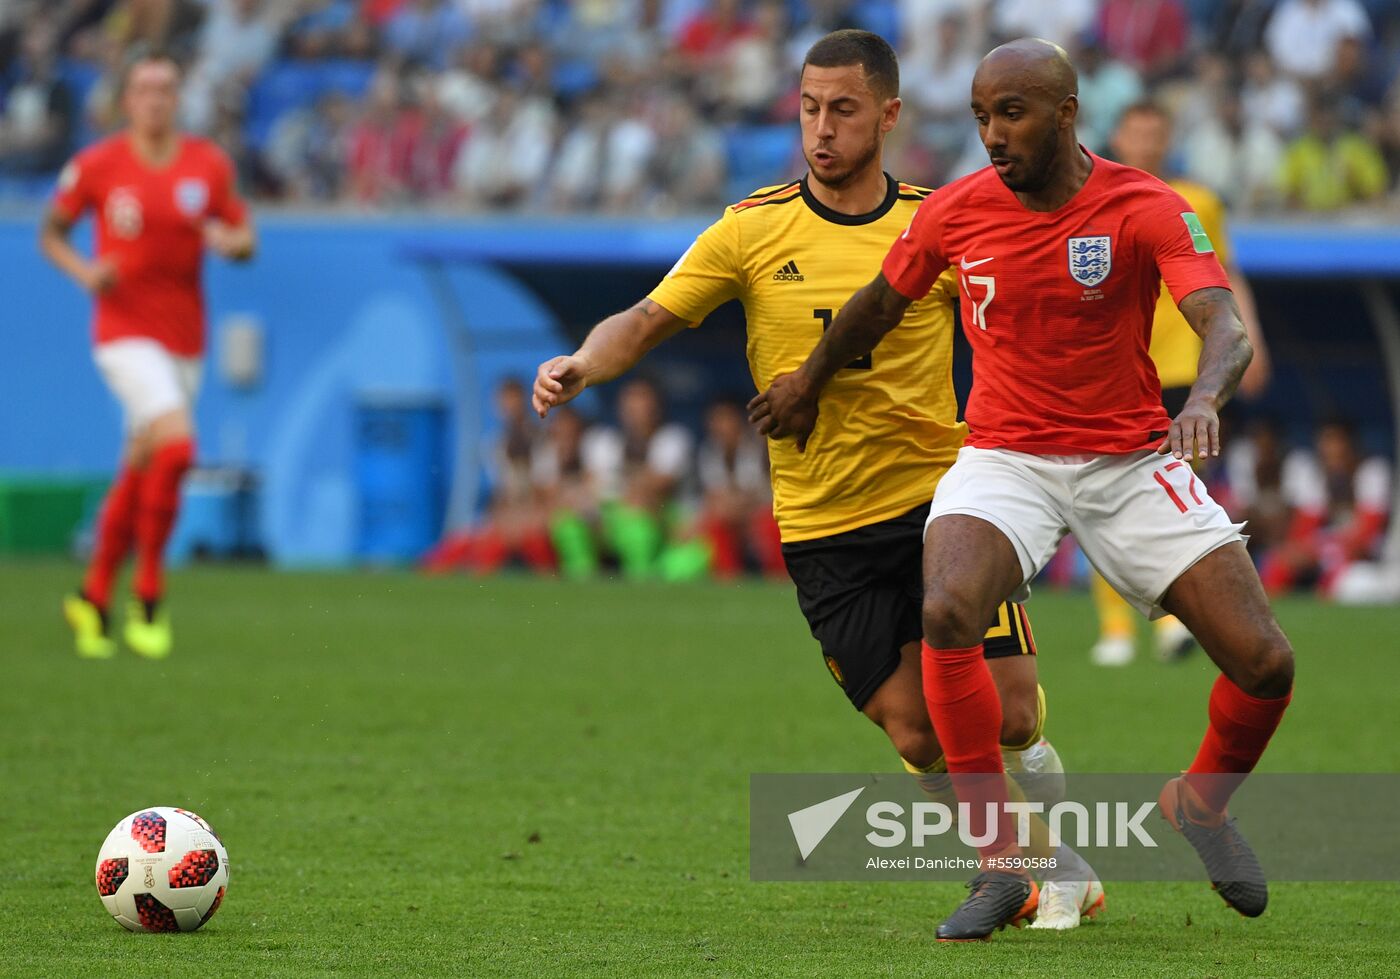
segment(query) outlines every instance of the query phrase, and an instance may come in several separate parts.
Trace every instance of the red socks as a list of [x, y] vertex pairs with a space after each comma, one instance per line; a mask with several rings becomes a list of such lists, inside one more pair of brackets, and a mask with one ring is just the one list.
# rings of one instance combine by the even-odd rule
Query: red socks
[[114, 579], [133, 543], [143, 471], [126, 464], [121, 469], [106, 495], [97, 525], [94, 553], [82, 587], [83, 595], [104, 610], [108, 609]]
[[139, 599], [149, 602], [157, 601], [161, 597], [163, 585], [163, 552], [178, 511], [180, 484], [185, 473], [194, 461], [194, 442], [187, 437], [163, 443], [156, 448], [141, 480], [135, 529], [137, 548], [137, 567], [133, 590]]
[[998, 693], [983, 656], [983, 644], [960, 649], [934, 649], [925, 642], [922, 647], [922, 677], [925, 701], [946, 760], [949, 773], [956, 776], [953, 780], [959, 801], [968, 805], [968, 827], [974, 838], [981, 839], [987, 835], [987, 803], [995, 804], [998, 818], [996, 837], [978, 848], [983, 857], [1020, 853], [1015, 841], [1014, 823], [1003, 808], [1008, 800], [999, 740], [1003, 714]]
[[[1209, 727], [1186, 777], [1190, 786], [1208, 807], [1216, 812], [1223, 812], [1231, 795], [1259, 760], [1291, 699], [1291, 693], [1276, 699], [1260, 699], [1248, 695], [1222, 674], [1216, 680], [1209, 699]], [[1222, 778], [1222, 774], [1238, 775], [1238, 778]]]

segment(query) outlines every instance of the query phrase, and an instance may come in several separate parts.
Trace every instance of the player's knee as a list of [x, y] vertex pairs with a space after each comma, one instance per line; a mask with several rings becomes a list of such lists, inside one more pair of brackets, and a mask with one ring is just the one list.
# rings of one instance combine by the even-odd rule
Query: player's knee
[[1035, 733], [1038, 722], [1038, 706], [1033, 700], [1030, 704], [1002, 702], [1003, 717], [999, 743], [1004, 746], [1022, 746], [1027, 744]]
[[1237, 684], [1248, 695], [1262, 699], [1274, 699], [1285, 696], [1292, 688], [1294, 676], [1294, 653], [1289, 643], [1280, 635], [1261, 640]]
[[895, 749], [904, 760], [917, 767], [925, 768], [931, 765], [941, 757], [942, 751], [932, 726], [925, 716], [922, 723], [912, 717], [889, 721], [884, 726], [886, 733]]
[[980, 615], [973, 602], [951, 590], [934, 584], [926, 589], [922, 606], [922, 620], [926, 641], [935, 648], [954, 649], [970, 647], [981, 641], [987, 629], [987, 616]]

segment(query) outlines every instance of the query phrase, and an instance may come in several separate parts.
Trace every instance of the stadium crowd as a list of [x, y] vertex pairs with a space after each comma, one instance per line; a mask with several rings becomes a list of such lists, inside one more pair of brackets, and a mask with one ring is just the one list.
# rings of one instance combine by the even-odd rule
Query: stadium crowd
[[[798, 65], [813, 40], [840, 26], [864, 26], [896, 41], [901, 60], [904, 119], [885, 147], [887, 167], [905, 180], [934, 186], [986, 163], [965, 103], [979, 55], [1003, 38], [1030, 34], [1064, 43], [1080, 68], [1081, 138], [1104, 154], [1121, 113], [1149, 97], [1175, 117], [1169, 170], [1215, 191], [1232, 211], [1374, 214], [1383, 202], [1400, 201], [1400, 5], [1388, 0], [769, 0], [64, 0], [3, 0], [0, 4], [0, 195], [44, 196], [72, 151], [120, 125], [115, 103], [123, 67], [135, 51], [172, 51], [185, 67], [183, 125], [216, 138], [236, 161], [243, 189], [257, 200], [307, 206], [653, 214], [710, 210], [804, 169], [795, 129]], [[657, 390], [636, 380], [620, 393], [616, 425], [591, 425], [570, 409], [538, 426], [517, 384], [497, 394], [503, 435], [491, 452], [492, 498], [482, 526], [439, 547], [429, 564], [488, 572], [513, 560], [583, 578], [610, 561], [635, 578], [784, 572], [768, 492], [765, 448], [748, 430], [739, 402], [718, 400], [706, 412], [703, 439], [666, 420]], [[1355, 431], [1342, 420], [1319, 427], [1312, 447], [1289, 447], [1275, 428], [1258, 417], [1210, 481], [1236, 517], [1252, 523], [1251, 550], [1271, 591], [1330, 582], [1348, 562], [1375, 554], [1385, 531], [1390, 495], [1387, 463], [1363, 457]]]
[[986, 162], [967, 119], [966, 92], [978, 57], [1001, 38], [1030, 34], [1062, 42], [1080, 67], [1081, 132], [1090, 148], [1101, 152], [1119, 111], [1148, 95], [1170, 107], [1176, 119], [1175, 169], [1217, 191], [1234, 210], [1359, 211], [1395, 195], [1400, 166], [1400, 7], [1387, 0], [1062, 0], [614, 0], [5, 0], [0, 10], [0, 192], [41, 194], [70, 151], [116, 126], [113, 96], [124, 60], [137, 49], [174, 51], [187, 67], [184, 124], [218, 139], [237, 161], [245, 190], [256, 198], [298, 204], [409, 207], [431, 201], [461, 208], [654, 213], [708, 209], [802, 169], [793, 138], [796, 69], [810, 42], [835, 27], [862, 26], [895, 40], [901, 55], [905, 119], [887, 149], [890, 168], [907, 181], [936, 185]]
[[[632, 579], [690, 580], [708, 575], [723, 579], [750, 572], [782, 578], [785, 574], [769, 489], [766, 448], [747, 424], [739, 399], [716, 398], [706, 408], [701, 437], [668, 418], [657, 386], [641, 377], [621, 385], [613, 422], [592, 423], [570, 405], [555, 411], [544, 424], [530, 412], [525, 386], [515, 378], [504, 381], [495, 393], [497, 432], [482, 449], [490, 490], [480, 525], [446, 540], [424, 562], [430, 570], [489, 574], [513, 565], [585, 579], [610, 566]], [[1215, 497], [1237, 521], [1249, 521], [1249, 549], [1271, 594], [1315, 587], [1325, 595], [1348, 564], [1377, 558], [1389, 522], [1391, 466], [1384, 458], [1366, 455], [1353, 422], [1338, 415], [1319, 424], [1311, 445], [1291, 446], [1276, 422], [1259, 413], [1228, 440], [1224, 457], [1208, 463], [1203, 475]], [[1052, 581], [1077, 584], [1083, 572], [1071, 539], [1047, 575]]]

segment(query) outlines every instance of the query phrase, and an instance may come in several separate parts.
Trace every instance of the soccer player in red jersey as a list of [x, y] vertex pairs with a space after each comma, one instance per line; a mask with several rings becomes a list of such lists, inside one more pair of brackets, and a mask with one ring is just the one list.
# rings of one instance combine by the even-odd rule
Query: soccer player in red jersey
[[[206, 249], [234, 261], [248, 260], [255, 250], [255, 235], [246, 209], [236, 193], [233, 166], [213, 142], [180, 134], [175, 123], [180, 84], [179, 67], [165, 55], [146, 55], [127, 68], [121, 97], [129, 128], [79, 153], [64, 169], [41, 232], [41, 251], [96, 300], [94, 360], [125, 413], [126, 439], [122, 466], [101, 508], [94, 554], [80, 592], [66, 598], [63, 606], [81, 656], [104, 659], [115, 652], [107, 627], [113, 580], [129, 552], [136, 552], [135, 597], [123, 631], [128, 645], [139, 654], [158, 659], [171, 650], [170, 618], [160, 606], [163, 593], [162, 553], [177, 513], [181, 480], [195, 457], [192, 406], [199, 382], [205, 335], [200, 263]], [[96, 258], [82, 255], [68, 240], [73, 225], [90, 210], [96, 221]]]
[[[842, 365], [869, 353], [950, 265], [959, 268], [963, 327], [973, 351], [973, 385], [965, 410], [970, 437], [938, 487], [926, 526], [923, 671], [925, 698], [962, 802], [970, 802], [974, 833], [993, 832], [983, 858], [1019, 857], [1007, 817], [987, 828], [984, 804], [1006, 802], [996, 739], [1002, 710], [982, 656], [979, 626], [1000, 601], [1020, 595], [1071, 530], [1096, 568], [1141, 612], [1178, 615], [1222, 671], [1210, 695], [1208, 729], [1188, 773], [1167, 783], [1158, 802], [1164, 815], [1195, 847], [1220, 895], [1244, 916], [1263, 913], [1268, 889], [1257, 860], [1225, 811], [1230, 795], [1261, 756], [1291, 697], [1294, 652], [1276, 623], [1239, 531], [1188, 465], [1194, 455], [1220, 453], [1218, 411], [1234, 390], [1252, 355], [1245, 330], [1209, 237], [1183, 199], [1155, 177], [1089, 154], [1076, 140], [1077, 79], [1063, 49], [1025, 38], [996, 48], [981, 62], [972, 86], [971, 107], [992, 166], [933, 192], [891, 249], [879, 276], [850, 299], [806, 362], [751, 402], [751, 418], [769, 437], [807, 439], [817, 422], [817, 394]], [[1162, 279], [1203, 343], [1198, 378], [1177, 418], [1167, 416], [1148, 350], [1153, 312]], [[1031, 885], [1019, 872], [992, 870], [980, 875], [969, 898], [937, 929], [940, 940], [980, 938], [1018, 917]]]

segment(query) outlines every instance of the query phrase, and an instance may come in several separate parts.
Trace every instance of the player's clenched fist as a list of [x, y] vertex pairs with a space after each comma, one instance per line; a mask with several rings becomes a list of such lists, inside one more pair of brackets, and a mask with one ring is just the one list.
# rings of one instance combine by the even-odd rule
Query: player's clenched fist
[[799, 451], [804, 451], [808, 440], [815, 426], [818, 413], [818, 401], [800, 371], [775, 377], [767, 390], [748, 402], [749, 420], [759, 434], [776, 439], [794, 437]]
[[550, 409], [572, 401], [587, 385], [587, 362], [576, 354], [556, 357], [541, 364], [538, 369], [532, 392], [532, 406], [541, 418], [545, 417]]

